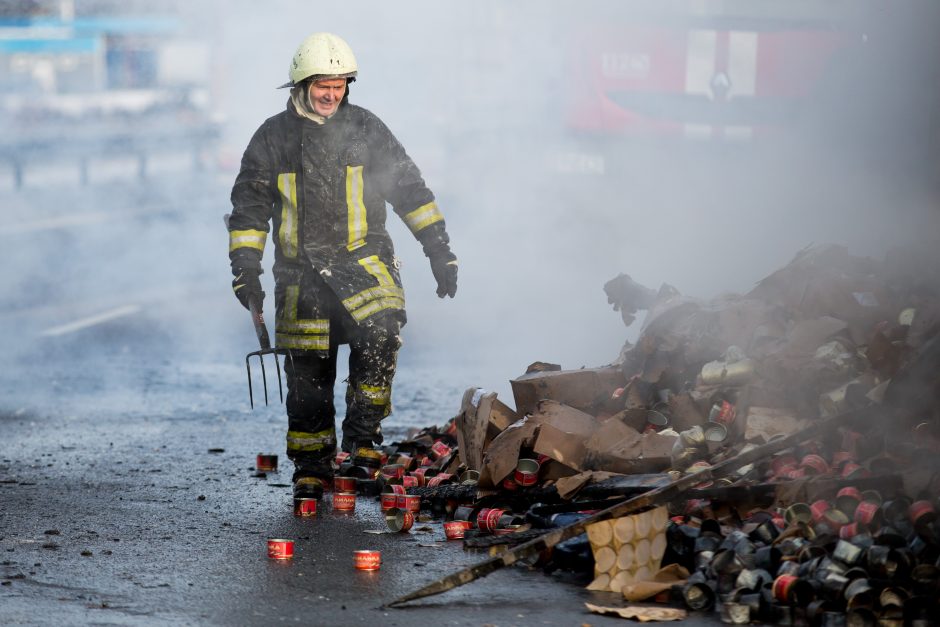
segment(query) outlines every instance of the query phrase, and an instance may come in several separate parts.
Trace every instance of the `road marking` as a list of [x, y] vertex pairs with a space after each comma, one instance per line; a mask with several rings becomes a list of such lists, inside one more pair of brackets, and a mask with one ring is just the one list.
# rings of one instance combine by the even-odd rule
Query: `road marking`
[[138, 305], [126, 305], [92, 316], [81, 319], [67, 324], [54, 327], [42, 331], [39, 335], [46, 336], [59, 336], [76, 331], [112, 320], [139, 312], [142, 308]]

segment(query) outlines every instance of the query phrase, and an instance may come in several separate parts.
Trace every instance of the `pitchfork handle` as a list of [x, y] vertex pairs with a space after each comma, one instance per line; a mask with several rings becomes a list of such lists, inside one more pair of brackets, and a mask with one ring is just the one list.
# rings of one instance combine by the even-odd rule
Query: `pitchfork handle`
[[261, 304], [254, 299], [249, 299], [249, 306], [256, 333], [262, 350], [271, 350], [271, 345], [269, 335], [264, 321]]

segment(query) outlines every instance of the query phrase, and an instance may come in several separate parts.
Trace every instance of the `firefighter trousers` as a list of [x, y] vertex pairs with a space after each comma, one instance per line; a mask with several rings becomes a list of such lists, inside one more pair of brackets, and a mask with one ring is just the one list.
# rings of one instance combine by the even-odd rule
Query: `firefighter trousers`
[[[357, 447], [380, 444], [383, 439], [379, 422], [391, 412], [391, 389], [400, 341], [401, 319], [395, 315], [386, 315], [354, 325], [351, 319], [338, 321], [330, 327], [344, 331], [331, 334], [329, 351], [295, 352], [285, 362], [288, 390], [286, 405], [288, 418], [287, 451], [296, 468], [294, 477], [309, 476], [328, 478], [332, 476], [332, 461], [336, 454], [335, 409], [333, 395], [337, 369], [338, 344], [347, 342], [350, 346], [349, 367], [346, 395], [346, 415], [342, 425], [342, 449], [353, 453]], [[347, 312], [334, 310], [336, 316], [348, 316]]]

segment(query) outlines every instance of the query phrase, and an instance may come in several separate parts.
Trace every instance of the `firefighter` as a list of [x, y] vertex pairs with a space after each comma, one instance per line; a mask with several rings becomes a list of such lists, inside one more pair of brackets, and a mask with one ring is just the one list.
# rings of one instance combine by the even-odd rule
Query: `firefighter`
[[235, 295], [244, 307], [263, 301], [261, 260], [269, 231], [274, 244], [276, 347], [290, 350], [292, 358], [285, 360], [288, 390], [286, 408], [288, 417], [287, 452], [294, 465], [294, 495], [320, 497], [331, 480], [337, 444], [333, 396], [338, 344], [350, 345], [346, 416], [342, 425], [342, 449], [356, 455], [374, 454], [374, 447], [383, 441], [380, 423], [391, 412], [391, 393], [402, 324], [406, 323], [404, 294], [392, 242], [385, 228], [386, 201], [410, 229], [428, 257], [439, 297], [455, 297], [458, 263], [450, 248], [444, 218], [418, 169], [393, 134], [375, 114], [348, 101], [349, 89], [359, 70], [349, 44], [332, 33], [315, 33], [302, 41], [290, 64], [287, 109], [266, 120], [250, 140], [231, 194], [233, 209], [229, 223], [229, 250]]

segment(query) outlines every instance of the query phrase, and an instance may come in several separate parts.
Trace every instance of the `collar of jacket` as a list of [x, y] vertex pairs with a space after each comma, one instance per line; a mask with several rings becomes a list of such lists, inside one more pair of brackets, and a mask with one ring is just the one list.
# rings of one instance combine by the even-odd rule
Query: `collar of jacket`
[[310, 120], [319, 125], [323, 125], [330, 119], [334, 118], [348, 102], [348, 91], [342, 100], [334, 113], [330, 117], [323, 116], [315, 112], [309, 105], [309, 99], [302, 87], [298, 86], [291, 89], [291, 93], [287, 108], [297, 115]]

